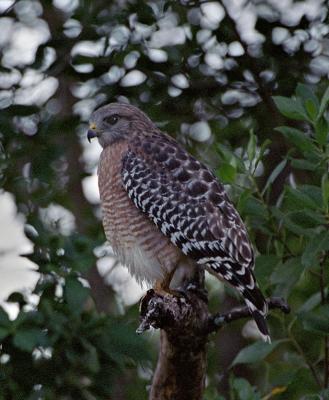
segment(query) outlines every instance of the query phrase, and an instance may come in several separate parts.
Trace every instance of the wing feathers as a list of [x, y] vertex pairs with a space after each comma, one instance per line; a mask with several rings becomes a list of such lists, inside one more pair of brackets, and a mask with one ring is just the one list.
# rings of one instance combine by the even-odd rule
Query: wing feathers
[[[193, 252], [193, 258], [206, 255], [215, 256], [220, 248], [233, 262], [243, 263], [246, 267], [251, 268], [253, 264], [253, 258], [252, 249], [244, 226], [238, 214], [229, 200], [222, 186], [208, 169], [190, 155], [176, 143], [161, 135], [161, 148], [157, 143], [159, 138], [156, 134], [146, 138], [142, 145], [138, 142], [132, 144], [123, 161], [122, 177], [124, 185], [130, 198], [134, 201], [135, 205], [148, 215], [160, 227], [165, 223], [164, 232], [168, 236], [181, 231], [180, 240], [175, 235], [175, 244], [182, 248], [185, 242], [184, 252]], [[189, 246], [185, 245], [189, 241]]]

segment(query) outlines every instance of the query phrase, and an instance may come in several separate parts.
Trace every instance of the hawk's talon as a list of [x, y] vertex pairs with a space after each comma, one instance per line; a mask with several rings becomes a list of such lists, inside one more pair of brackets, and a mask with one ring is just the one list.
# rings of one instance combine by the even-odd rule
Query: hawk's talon
[[161, 289], [156, 288], [154, 291], [155, 294], [161, 297], [166, 297], [170, 296], [171, 297], [175, 297], [179, 299], [184, 298], [186, 298], [186, 294], [185, 291], [178, 289], [165, 289], [161, 288]]

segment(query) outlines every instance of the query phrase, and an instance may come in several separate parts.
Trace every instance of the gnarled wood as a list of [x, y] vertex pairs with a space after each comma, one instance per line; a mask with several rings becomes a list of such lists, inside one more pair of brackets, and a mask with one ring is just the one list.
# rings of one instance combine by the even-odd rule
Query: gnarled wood
[[160, 350], [159, 357], [156, 370], [154, 376], [150, 396], [150, 400], [171, 400], [175, 399], [186, 400], [198, 400], [202, 398], [206, 371], [206, 350], [205, 346], [206, 342], [205, 338], [201, 340], [192, 335], [188, 338], [190, 341], [186, 346], [172, 337], [163, 330], [161, 331]]
[[[208, 335], [234, 320], [251, 316], [247, 307], [235, 308], [223, 314], [209, 315], [207, 301], [201, 287], [198, 291], [193, 285], [190, 290], [186, 290], [183, 295], [159, 295], [151, 289], [145, 296], [141, 305], [141, 324], [137, 330], [139, 334], [152, 327], [161, 329], [160, 349], [158, 361], [153, 380], [149, 400], [201, 400], [203, 395], [206, 371], [206, 345]], [[285, 313], [289, 313], [289, 307], [283, 299], [277, 298], [272, 298], [267, 300], [270, 309], [277, 308]]]
[[160, 295], [151, 290], [143, 301], [147, 305], [142, 310], [142, 322], [137, 332], [142, 332], [150, 327], [161, 328], [160, 350], [158, 363], [154, 376], [150, 396], [150, 400], [198, 400], [202, 398], [206, 368], [206, 351], [207, 333], [204, 328], [208, 324], [209, 316], [207, 304], [203, 296], [188, 290], [184, 296]]

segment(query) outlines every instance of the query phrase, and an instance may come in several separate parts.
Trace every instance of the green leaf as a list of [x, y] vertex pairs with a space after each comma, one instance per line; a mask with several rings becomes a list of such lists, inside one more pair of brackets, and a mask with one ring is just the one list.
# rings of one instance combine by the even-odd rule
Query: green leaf
[[318, 144], [323, 146], [324, 145], [327, 143], [328, 134], [329, 132], [329, 128], [328, 123], [325, 118], [321, 118], [317, 120], [315, 127], [315, 137]]
[[262, 144], [260, 147], [259, 151], [259, 155], [258, 160], [261, 160], [263, 157], [270, 144], [272, 143], [272, 141], [268, 139], [266, 139]]
[[268, 216], [268, 212], [263, 203], [259, 200], [252, 196], [250, 196], [245, 200], [244, 205], [243, 212], [248, 215], [251, 215], [259, 217], [266, 219]]
[[287, 386], [293, 379], [298, 370], [303, 364], [303, 360], [300, 356], [295, 353], [291, 352], [287, 349], [284, 354], [284, 357], [279, 357], [276, 359], [271, 360], [271, 365], [268, 378], [272, 385], [276, 387], [283, 388]]
[[304, 110], [300, 100], [281, 96], [274, 96], [273, 99], [275, 103], [281, 114], [291, 119], [298, 120], [304, 120], [308, 121], [309, 119], [307, 115]]
[[269, 283], [270, 283], [268, 278], [274, 270], [277, 265], [279, 261], [279, 258], [275, 255], [258, 255], [255, 261], [255, 274], [260, 287], [263, 288], [269, 285]]
[[90, 293], [89, 289], [83, 286], [82, 283], [76, 278], [70, 277], [66, 279], [64, 291], [64, 296], [67, 303], [72, 313], [77, 314], [81, 313], [85, 303]]
[[[292, 367], [296, 373], [292, 380], [291, 380], [287, 386], [287, 389], [283, 395], [283, 399], [288, 400], [304, 400], [306, 394], [312, 393], [316, 390], [317, 386], [314, 384], [314, 380], [311, 373], [309, 369], [303, 366], [304, 362], [305, 361], [301, 361], [299, 369]], [[279, 396], [277, 400], [282, 400]], [[276, 400], [275, 396], [272, 400]], [[324, 398], [320, 400], [325, 400]]]
[[291, 187], [286, 187], [286, 195], [289, 201], [293, 203], [297, 209], [308, 208], [317, 210], [318, 209], [318, 205], [305, 191], [301, 191], [300, 188], [296, 189]]
[[290, 159], [290, 164], [293, 168], [301, 170], [314, 171], [318, 169], [318, 166], [313, 162], [303, 159]]
[[238, 354], [233, 361], [232, 366], [239, 364], [255, 363], [264, 360], [283, 340], [278, 340], [271, 343], [271, 344], [259, 341], [252, 344], [242, 349]]
[[316, 312], [311, 312], [299, 313], [298, 317], [301, 321], [305, 330], [313, 332], [324, 335], [329, 335], [329, 305], [325, 305], [320, 307]]
[[271, 140], [267, 139], [261, 144], [256, 160], [254, 164], [254, 170], [255, 172], [259, 163], [263, 158], [266, 151], [271, 143]]
[[256, 149], [257, 139], [256, 135], [251, 131], [250, 132], [250, 136], [249, 141], [247, 147], [247, 153], [249, 161], [253, 161], [256, 153]]
[[298, 129], [290, 127], [284, 126], [279, 127], [275, 128], [275, 130], [281, 133], [302, 152], [308, 152], [313, 148], [315, 149], [314, 145], [311, 138], [307, 137], [306, 134]]
[[[321, 303], [322, 297], [321, 292], [317, 292], [307, 299], [305, 303], [299, 308], [298, 313], [302, 313], [307, 312], [312, 310], [316, 307]], [[327, 296], [328, 292], [327, 288], [326, 290], [325, 288], [325, 296]]]
[[308, 100], [309, 100], [313, 102], [316, 108], [319, 108], [319, 101], [317, 97], [314, 93], [311, 87], [311, 86], [305, 84], [299, 83], [298, 84], [296, 90], [296, 95], [299, 97], [305, 102]]
[[320, 119], [324, 113], [326, 109], [327, 105], [329, 101], [329, 86], [328, 86], [321, 100], [320, 105], [318, 116], [318, 119]]
[[242, 213], [242, 210], [244, 210], [246, 202], [251, 196], [252, 191], [249, 188], [244, 190], [240, 193], [238, 200], [237, 207], [238, 211]]
[[271, 283], [276, 285], [275, 295], [279, 295], [287, 298], [291, 290], [298, 281], [303, 271], [302, 265], [299, 257], [295, 257], [289, 259], [283, 263], [279, 264], [271, 275], [270, 278]]
[[277, 219], [279, 223], [284, 225], [285, 228], [294, 233], [297, 235], [310, 237], [314, 235], [314, 229], [306, 229], [301, 226], [297, 223], [294, 222], [290, 217], [289, 213], [285, 214], [276, 207], [271, 207], [271, 212], [273, 216]]
[[326, 174], [324, 174], [322, 178], [321, 185], [322, 192], [323, 204], [325, 211], [328, 212], [329, 204], [329, 182], [328, 175]]
[[236, 173], [236, 169], [231, 165], [227, 163], [226, 163], [222, 165], [221, 166], [217, 172], [219, 177], [223, 183], [232, 183], [235, 181]]
[[305, 107], [308, 115], [312, 121], [315, 121], [317, 117], [318, 110], [316, 106], [311, 99], [307, 99], [305, 103]]
[[240, 378], [235, 378], [232, 386], [238, 397], [237, 399], [240, 400], [260, 400], [261, 398], [260, 394], [255, 390], [257, 389], [253, 387], [246, 379]]
[[319, 103], [318, 99], [312, 90], [310, 86], [303, 84], [299, 83], [297, 86], [296, 91], [297, 96], [300, 98], [311, 120], [315, 121], [319, 110]]
[[286, 214], [292, 222], [298, 225], [302, 228], [306, 228], [306, 229], [310, 228], [314, 229], [314, 234], [318, 232], [319, 225], [325, 225], [327, 222], [323, 214], [319, 213], [319, 212], [312, 209], [301, 209], [301, 210], [290, 212]]
[[228, 163], [235, 157], [234, 153], [228, 148], [225, 146], [221, 144], [218, 144], [217, 147], [217, 149], [220, 155], [223, 159], [225, 161]]
[[304, 251], [301, 259], [303, 266], [308, 267], [313, 266], [318, 263], [318, 256], [323, 252], [329, 250], [329, 230], [316, 235], [308, 242]]
[[278, 177], [285, 167], [287, 163], [287, 161], [288, 160], [284, 159], [276, 166], [270, 175], [267, 181], [265, 186], [262, 191], [262, 195], [264, 195], [264, 194], [269, 187], [276, 179]]
[[313, 200], [314, 204], [316, 204], [318, 208], [321, 208], [322, 206], [322, 194], [321, 189], [319, 186], [311, 185], [301, 185], [300, 184], [299, 189], [302, 193], [308, 197]]
[[13, 342], [16, 347], [23, 351], [31, 352], [37, 347], [41, 345], [45, 345], [47, 343], [45, 333], [40, 330], [41, 329], [35, 328], [27, 328], [25, 329], [21, 329], [14, 335]]

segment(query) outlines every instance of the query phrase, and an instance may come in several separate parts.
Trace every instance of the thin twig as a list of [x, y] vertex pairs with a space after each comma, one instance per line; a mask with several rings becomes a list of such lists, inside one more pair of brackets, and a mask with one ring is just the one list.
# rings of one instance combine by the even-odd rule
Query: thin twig
[[[210, 333], [216, 331], [225, 325], [229, 323], [238, 319], [245, 318], [250, 316], [250, 311], [247, 306], [235, 308], [228, 312], [221, 314], [220, 313], [212, 315], [209, 319], [208, 323], [207, 332]], [[286, 314], [290, 312], [290, 308], [284, 299], [276, 297], [268, 298], [267, 302], [269, 309], [279, 309]]]

